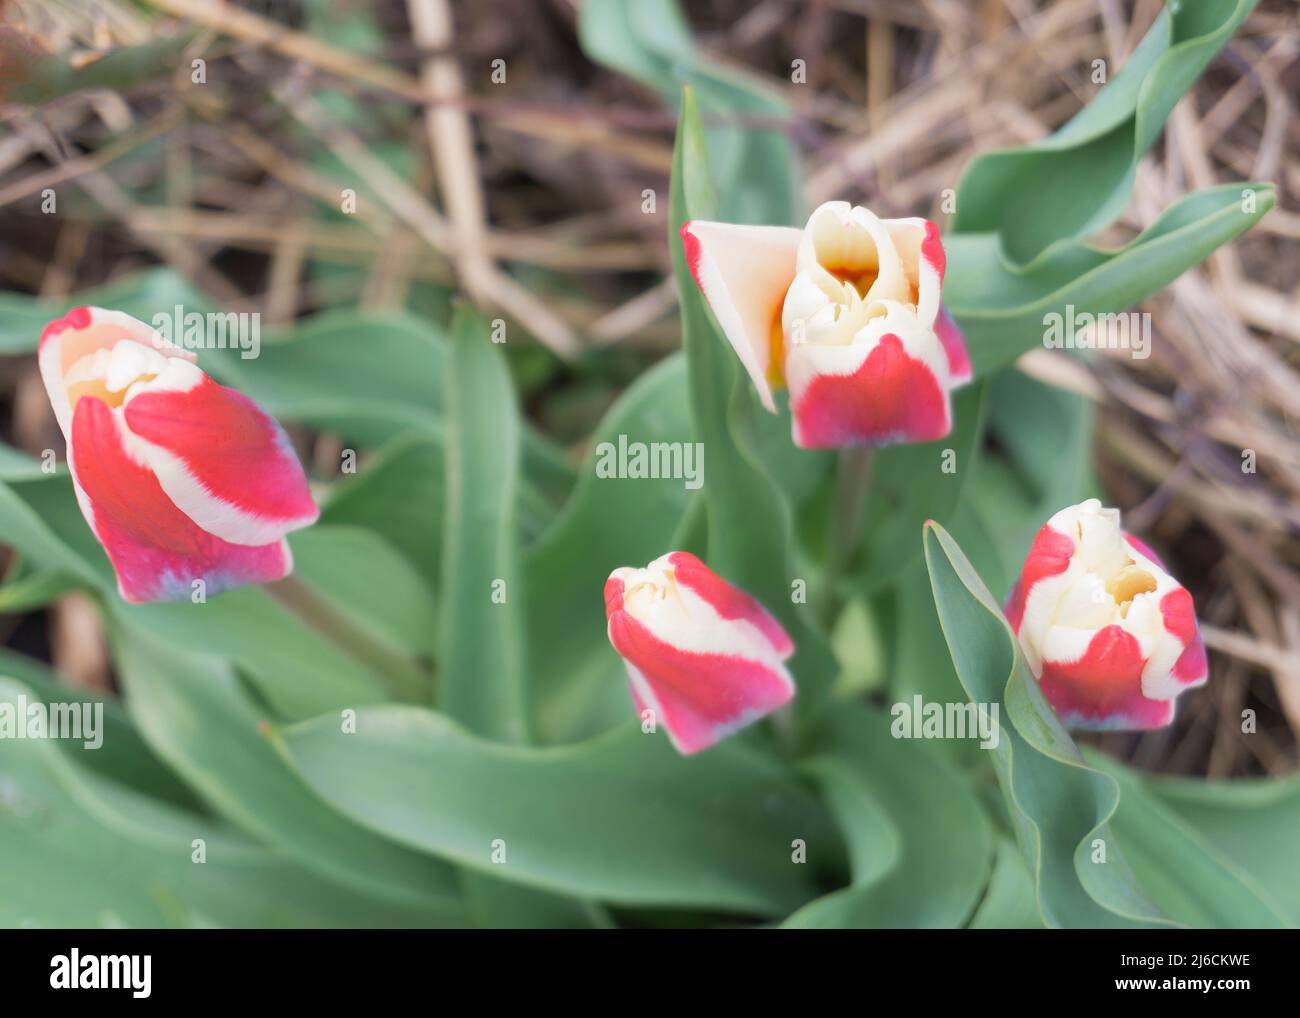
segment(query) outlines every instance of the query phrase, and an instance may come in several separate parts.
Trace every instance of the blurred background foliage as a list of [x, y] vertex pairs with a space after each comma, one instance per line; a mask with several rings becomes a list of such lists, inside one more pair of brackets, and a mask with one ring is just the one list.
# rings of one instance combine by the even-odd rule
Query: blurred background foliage
[[[7, 3], [0, 38], [0, 632], [0, 697], [104, 696], [110, 730], [100, 751], [36, 742], [0, 744], [0, 923], [48, 925], [637, 925], [784, 922], [790, 925], [1266, 925], [1299, 923], [1300, 564], [1295, 376], [1300, 30], [1287, 0], [989, 2], [553, 0], [214, 3], [198, 0]], [[203, 367], [256, 399], [289, 427], [324, 505], [321, 524], [291, 539], [307, 603], [248, 588], [199, 605], [123, 606], [62, 472], [40, 470], [43, 450], [63, 451], [31, 354], [44, 322], [86, 302], [149, 318], [173, 307], [258, 311], [267, 330], [260, 358], [205, 350]], [[813, 204], [833, 197], [938, 221], [949, 249], [948, 302], [969, 336], [980, 380], [957, 397], [957, 429], [945, 442], [879, 453], [851, 545], [836, 544], [835, 456], [792, 449], [788, 419], [758, 412], [667, 238], [686, 215], [799, 224]], [[994, 615], [1038, 526], [1057, 508], [1095, 493], [1120, 506], [1194, 592], [1211, 652], [1211, 684], [1183, 699], [1171, 729], [1070, 740], [1043, 708]], [[612, 566], [649, 561], [669, 548], [691, 548], [780, 611], [799, 644], [797, 730], [752, 732], [690, 762], [633, 728], [621, 664], [606, 643], [599, 591]], [[887, 704], [913, 696], [1000, 702], [1015, 724], [1005, 753], [889, 739]], [[1042, 348], [1042, 313], [1069, 303], [1092, 311], [1138, 306], [1154, 315], [1153, 355], [1075, 357]], [[709, 483], [696, 495], [676, 481], [595, 481], [593, 447], [622, 433], [643, 441], [704, 441]], [[1087, 864], [1095, 837], [1117, 846], [1113, 867]], [[789, 605], [790, 578], [809, 578], [811, 609]], [[507, 606], [483, 596], [483, 576], [507, 580]], [[940, 447], [956, 450], [956, 474], [934, 469]], [[359, 711], [357, 734], [339, 735], [342, 710]], [[192, 839], [206, 840], [209, 863], [191, 865]], [[793, 840], [808, 844], [808, 865], [790, 865]], [[486, 341], [499, 315], [509, 341]]]

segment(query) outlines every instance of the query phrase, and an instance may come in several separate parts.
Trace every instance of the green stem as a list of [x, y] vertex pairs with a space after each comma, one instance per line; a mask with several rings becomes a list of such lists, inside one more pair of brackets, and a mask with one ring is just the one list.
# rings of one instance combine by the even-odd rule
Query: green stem
[[384, 680], [396, 696], [403, 700], [414, 702], [428, 702], [430, 677], [411, 659], [374, 636], [350, 617], [295, 576], [291, 575], [279, 581], [263, 585], [263, 589], [303, 622]]
[[854, 447], [841, 450], [839, 454], [827, 541], [827, 554], [821, 594], [821, 615], [824, 625], [829, 629], [838, 614], [840, 606], [837, 589], [846, 566], [856, 552], [861, 531], [862, 518], [871, 476], [872, 449], [868, 447]]

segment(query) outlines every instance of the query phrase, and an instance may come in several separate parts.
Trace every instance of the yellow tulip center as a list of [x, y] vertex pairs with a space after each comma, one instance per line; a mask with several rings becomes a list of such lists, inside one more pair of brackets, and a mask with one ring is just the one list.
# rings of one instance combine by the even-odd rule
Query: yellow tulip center
[[1140, 594], [1155, 591], [1157, 587], [1156, 579], [1148, 572], [1135, 564], [1129, 564], [1114, 574], [1106, 583], [1106, 590], [1113, 597], [1120, 609], [1122, 615], [1126, 615], [1133, 599]]

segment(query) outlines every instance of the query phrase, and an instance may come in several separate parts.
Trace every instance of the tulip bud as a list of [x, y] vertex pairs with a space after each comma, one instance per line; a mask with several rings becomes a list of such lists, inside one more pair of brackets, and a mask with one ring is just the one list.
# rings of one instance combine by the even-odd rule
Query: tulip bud
[[644, 569], [625, 567], [614, 570], [604, 587], [609, 639], [624, 660], [637, 712], [651, 711], [657, 724], [662, 724], [674, 746], [684, 755], [696, 754], [785, 704], [794, 694], [794, 683], [783, 662], [794, 652], [793, 643], [776, 619], [751, 596], [725, 582], [692, 554], [676, 551], [658, 558]]
[[688, 267], [769, 411], [775, 411], [773, 389], [788, 385], [795, 443], [807, 449], [929, 441], [944, 437], [952, 428], [950, 391], [971, 378], [971, 366], [962, 335], [940, 303], [946, 259], [936, 226], [923, 218], [880, 220], [867, 209], [840, 202], [827, 202], [814, 211], [804, 230], [695, 221], [684, 224], [682, 232]]
[[1057, 512], [1037, 534], [1008, 603], [1007, 614], [1027, 662], [1048, 701], [1068, 726], [1084, 729], [1152, 729], [1168, 725], [1174, 718], [1174, 700], [1183, 691], [1207, 682], [1207, 660], [1190, 593], [1175, 580], [1148, 546], [1121, 530], [1120, 513], [1091, 499]]
[[121, 312], [82, 307], [47, 325], [41, 336], [38, 356], [41, 375], [66, 444], [69, 467], [81, 511], [113, 564], [122, 598], [132, 603], [190, 598], [201, 580], [205, 597], [242, 584], [278, 580], [292, 571], [292, 560], [284, 534], [314, 522], [318, 515], [302, 468], [279, 424], [244, 395], [216, 383], [197, 367], [194, 355], [167, 342], [154, 329]]

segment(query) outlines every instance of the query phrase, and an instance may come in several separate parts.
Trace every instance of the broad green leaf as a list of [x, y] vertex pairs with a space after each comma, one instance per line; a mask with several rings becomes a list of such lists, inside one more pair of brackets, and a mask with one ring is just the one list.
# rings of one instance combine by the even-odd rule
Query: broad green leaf
[[1138, 774], [1097, 752], [1087, 753], [1092, 765], [1114, 777], [1120, 786], [1120, 801], [1112, 825], [1143, 887], [1168, 915], [1187, 925], [1200, 928], [1275, 928], [1294, 925], [1272, 900], [1276, 892], [1273, 886], [1260, 885], [1165, 804], [1148, 792]]
[[976, 929], [1042, 928], [1042, 921], [1035, 902], [1034, 885], [1026, 866], [1024, 857], [1013, 841], [999, 837], [992, 875], [980, 905], [968, 927]]
[[1032, 145], [986, 153], [970, 164], [960, 181], [954, 231], [961, 233], [999, 233], [1003, 249], [1013, 262], [1028, 263], [1056, 241], [1092, 232], [1118, 215], [1130, 196], [1137, 160], [1152, 146], [1173, 108], [1254, 7], [1257, 0], [1175, 0], [1162, 10], [1151, 29], [1120, 71], [1072, 120], [1050, 137]]
[[[1037, 903], [1047, 926], [1072, 927], [1167, 925], [1171, 922], [1144, 892], [1123, 857], [1109, 825], [1120, 800], [1116, 780], [1089, 767], [1028, 674], [1015, 639], [998, 606], [953, 539], [936, 523], [925, 528], [925, 552], [938, 613], [959, 678], [972, 703], [998, 706], [1000, 739], [992, 757], [1015, 830], [1035, 882]], [[1093, 842], [1099, 839], [1109, 847], [1105, 865], [1092, 862]]]
[[[1049, 314], [1063, 314], [1072, 305], [1075, 315], [1120, 312], [1151, 295], [1252, 226], [1274, 205], [1274, 190], [1270, 184], [1234, 184], [1208, 189], [1180, 200], [1130, 243], [1111, 251], [1078, 241], [1060, 241], [1027, 266], [1018, 269], [1005, 265], [996, 233], [949, 233], [944, 239], [948, 262], [944, 291], [944, 301], [965, 334], [976, 373], [981, 374], [1044, 342]], [[1043, 205], [1024, 198], [1040, 219]]]
[[83, 687], [74, 687], [61, 680], [42, 662], [0, 647], [0, 675], [19, 682], [26, 688], [29, 698], [45, 703], [81, 702], [99, 704], [102, 710], [102, 744], [92, 750], [77, 742], [59, 741], [59, 747], [79, 760], [81, 765], [121, 784], [194, 811], [201, 810], [192, 792], [174, 776], [141, 738], [117, 699], [100, 696]]
[[696, 53], [689, 27], [676, 0], [605, 0], [580, 6], [578, 24], [579, 41], [589, 59], [631, 77], [659, 93], [666, 106], [678, 108], [684, 84], [693, 89], [704, 114], [709, 155], [718, 177], [721, 218], [734, 222], [784, 224], [799, 219], [797, 165], [793, 145], [783, 129], [791, 116], [784, 99], [761, 80], [710, 64]]
[[892, 737], [890, 716], [877, 709], [838, 704], [809, 738], [817, 753], [808, 766], [842, 829], [852, 857], [852, 885], [807, 905], [787, 920], [785, 926], [855, 928], [955, 927], [964, 924], [973, 911], [989, 876], [993, 846], [991, 825], [965, 777], [945, 762], [933, 745]]
[[296, 576], [351, 622], [394, 654], [412, 658], [432, 656], [434, 648], [433, 618], [436, 610], [431, 590], [414, 568], [388, 542], [373, 531], [361, 527], [330, 524], [318, 524], [291, 536]]
[[989, 430], [996, 442], [997, 452], [990, 450], [978, 458], [952, 530], [976, 559], [977, 570], [997, 597], [1008, 595], [1013, 578], [1018, 575], [1036, 533], [1056, 511], [1101, 493], [1092, 468], [1093, 446], [1093, 408], [1087, 400], [1007, 368], [990, 377]]
[[678, 547], [673, 543], [691, 494], [684, 479], [597, 475], [598, 464], [618, 451], [621, 436], [629, 443], [680, 443], [691, 442], [684, 360], [673, 354], [644, 374], [616, 402], [596, 429], [572, 496], [557, 521], [525, 555], [525, 567], [530, 686], [534, 695], [535, 725], [543, 743], [563, 742], [599, 733], [629, 718], [632, 706], [623, 665], [608, 642], [602, 592], [609, 573], [621, 566], [641, 566]]
[[[226, 662], [172, 645], [127, 619], [114, 618], [110, 631], [114, 654], [130, 717], [150, 747], [216, 811], [251, 836], [320, 875], [371, 897], [417, 906], [444, 922], [460, 922], [465, 917], [454, 869], [358, 827], [323, 802], [286, 767], [264, 734], [267, 719]], [[344, 718], [341, 712], [323, 716], [318, 722], [341, 732]]]
[[[413, 903], [377, 901], [315, 875], [215, 821], [118, 784], [86, 766], [99, 751], [68, 755], [52, 740], [10, 741], [0, 759], [0, 925], [49, 928], [197, 926], [277, 927], [424, 926], [436, 923], [440, 916]], [[34, 690], [0, 678], [0, 701], [14, 703], [18, 696], [34, 697]], [[201, 844], [204, 862], [197, 866], [192, 856]]]
[[749, 382], [712, 318], [688, 270], [679, 236], [681, 226], [692, 218], [710, 218], [714, 207], [698, 107], [690, 89], [685, 92], [674, 158], [669, 236], [678, 288], [687, 365], [692, 425], [696, 441], [702, 443], [706, 454], [704, 494], [708, 521], [708, 564], [723, 577], [751, 593], [781, 620], [798, 648], [789, 665], [799, 688], [797, 707], [803, 713], [812, 712], [833, 682], [836, 665], [828, 644], [792, 602], [792, 511], [762, 462], [755, 416], [760, 412]]
[[14, 480], [38, 478], [42, 474], [40, 461], [17, 449], [4, 443], [0, 443], [0, 480]]
[[1208, 781], [1149, 776], [1144, 779], [1145, 791], [1192, 828], [1241, 871], [1249, 875], [1267, 895], [1267, 900], [1285, 912], [1292, 924], [1300, 924], [1300, 881], [1296, 875], [1296, 860], [1300, 855], [1300, 776], [1294, 775], [1279, 778], [1226, 781]]
[[210, 302], [189, 283], [169, 268], [152, 268], [102, 286], [80, 292], [68, 298], [55, 301], [14, 293], [0, 293], [0, 355], [34, 352], [45, 324], [63, 316], [75, 306], [96, 306], [121, 310], [147, 323], [151, 323], [155, 314], [171, 315], [176, 304], [180, 304], [187, 310], [205, 312], [211, 309]]
[[69, 476], [66, 472], [54, 475], [28, 474], [20, 470], [7, 477], [0, 477], [0, 536], [6, 544], [19, 552], [30, 567], [64, 572], [89, 588], [115, 592], [116, 586], [108, 560], [82, 517], [76, 502]]
[[[1060, 508], [1076, 503], [1099, 491], [1092, 469], [1093, 435], [1093, 407], [1087, 399], [1031, 378], [1018, 370], [1008, 369], [993, 374], [989, 382], [989, 429], [1034, 502], [1035, 512], [1042, 517], [1034, 526], [1034, 531]], [[1021, 551], [1028, 551], [1028, 542]]]
[[446, 469], [443, 523], [443, 568], [439, 608], [439, 704], [446, 713], [475, 732], [513, 742], [526, 741], [529, 730], [526, 698], [524, 633], [515, 518], [519, 432], [515, 396], [504, 364], [478, 315], [463, 306], [453, 322], [450, 361], [446, 375]]
[[478, 927], [494, 929], [568, 929], [611, 928], [615, 923], [600, 905], [560, 896], [515, 883], [493, 878], [472, 870], [463, 870], [461, 876], [466, 892], [468, 906]]
[[[400, 657], [383, 657], [380, 663], [361, 659], [344, 643], [330, 642], [337, 634], [313, 628], [264, 587], [244, 587], [221, 594], [204, 603], [176, 602], [129, 605], [119, 599], [109, 562], [78, 510], [68, 475], [62, 474], [30, 481], [0, 482], [0, 521], [6, 522], [5, 534], [17, 533], [14, 542], [35, 565], [65, 572], [101, 595], [112, 609], [159, 634], [196, 651], [217, 655], [235, 662], [257, 686], [261, 695], [280, 716], [295, 719], [346, 706], [380, 702], [388, 698], [385, 681], [390, 671], [420, 683], [421, 679], [404, 674], [415, 666]], [[306, 556], [329, 555], [330, 530], [304, 544]]]
[[261, 586], [247, 586], [226, 592], [204, 603], [170, 602], [130, 605], [109, 594], [112, 611], [192, 652], [208, 654], [232, 663], [243, 671], [276, 716], [297, 720], [320, 713], [388, 699], [383, 678], [306, 622]]
[[399, 436], [387, 443], [353, 475], [347, 475], [332, 489], [322, 505], [319, 525], [347, 525], [363, 527], [381, 535], [414, 565], [426, 582], [436, 582], [440, 577], [443, 495], [443, 452], [441, 440], [417, 434]]
[[27, 612], [44, 606], [81, 585], [73, 575], [57, 570], [40, 569], [24, 572], [18, 576], [7, 578], [0, 590], [0, 614]]
[[921, 557], [922, 543], [918, 536], [923, 524], [930, 519], [949, 524], [968, 477], [972, 474], [982, 435], [986, 385], [978, 383], [958, 391], [953, 398], [954, 429], [946, 438], [934, 442], [899, 445], [875, 451], [871, 460], [869, 492], [863, 517], [858, 583], [869, 593], [896, 579], [902, 570]]
[[[401, 842], [500, 878], [542, 889], [627, 904], [712, 908], [770, 916], [783, 914], [818, 893], [812, 878], [818, 866], [839, 863], [839, 844], [815, 801], [781, 769], [732, 740], [692, 759], [679, 757], [661, 734], [650, 736], [631, 726], [585, 743], [550, 749], [511, 747], [478, 739], [439, 714], [414, 707], [389, 706], [360, 711], [356, 734], [342, 735], [333, 719], [306, 722], [279, 731], [282, 750], [314, 790], [350, 818]], [[791, 861], [792, 841], [798, 837], [810, 846], [807, 866]], [[504, 851], [506, 862], [493, 864], [493, 848]]]
[[251, 397], [275, 417], [330, 428], [367, 445], [376, 445], [399, 432], [438, 433], [446, 355], [445, 340], [428, 321], [400, 313], [374, 314], [343, 310], [320, 314], [287, 332], [263, 337], [257, 357], [245, 358], [240, 350], [200, 351], [200, 365], [222, 381]]

